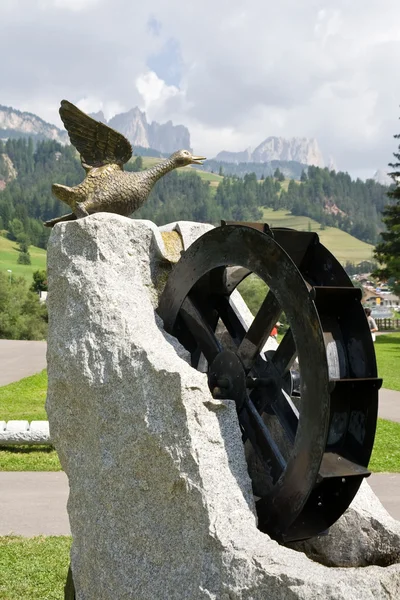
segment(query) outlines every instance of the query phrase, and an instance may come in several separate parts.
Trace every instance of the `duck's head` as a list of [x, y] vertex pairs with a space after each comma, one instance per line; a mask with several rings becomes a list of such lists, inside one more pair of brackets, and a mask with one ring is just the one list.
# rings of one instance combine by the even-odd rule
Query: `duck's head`
[[170, 160], [174, 162], [177, 167], [181, 167], [186, 166], [191, 164], [195, 164], [202, 165], [204, 160], [207, 158], [200, 156], [195, 156], [191, 154], [188, 150], [179, 150], [170, 156]]

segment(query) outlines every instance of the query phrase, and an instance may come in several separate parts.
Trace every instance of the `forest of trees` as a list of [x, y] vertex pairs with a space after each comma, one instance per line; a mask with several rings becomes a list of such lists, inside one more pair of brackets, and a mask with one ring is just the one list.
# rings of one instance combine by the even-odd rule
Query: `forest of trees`
[[291, 178], [299, 180], [302, 172], [307, 166], [295, 161], [286, 161], [274, 160], [267, 163], [235, 163], [219, 161], [212, 159], [204, 162], [204, 170], [218, 174], [222, 174], [226, 176], [231, 176], [244, 177], [246, 174], [255, 173], [258, 179], [273, 175], [277, 168], [283, 173], [286, 178]]
[[[348, 174], [309, 166], [307, 172], [303, 171], [300, 181], [282, 181], [280, 169], [275, 169], [272, 175], [258, 179], [255, 173], [247, 174], [242, 178], [235, 176], [225, 176], [217, 188], [210, 187], [209, 182], [202, 180], [195, 170], [175, 171], [158, 180], [147, 202], [134, 217], [150, 219], [159, 224], [179, 220], [193, 220], [217, 224], [221, 219], [232, 220], [258, 220], [262, 218], [262, 208], [285, 209], [297, 215], [309, 216], [324, 225], [337, 226], [364, 241], [375, 243], [379, 232], [382, 228], [381, 213], [387, 201], [387, 188], [371, 180], [364, 182], [360, 180], [353, 181]], [[75, 150], [72, 146], [62, 146], [54, 141], [40, 141], [35, 145], [31, 139], [10, 139], [5, 144], [0, 141], [0, 154], [7, 153], [19, 175], [0, 192], [0, 229], [8, 230], [10, 238], [23, 245], [21, 251], [31, 244], [45, 248], [50, 230], [43, 227], [42, 221], [56, 217], [68, 212], [68, 208], [51, 194], [51, 184], [56, 183], [72, 186], [83, 180], [84, 173]], [[144, 164], [139, 156], [129, 163], [128, 170], [140, 170]], [[4, 172], [5, 164], [3, 160], [0, 164]], [[0, 179], [7, 174], [0, 172]]]
[[35, 147], [31, 139], [10, 139], [4, 144], [0, 140], [0, 154], [4, 152], [9, 156], [18, 174], [0, 193], [0, 229], [9, 230], [11, 239], [19, 241], [20, 235], [24, 233], [30, 244], [46, 248], [49, 231], [43, 227], [42, 221], [66, 213], [68, 208], [52, 195], [51, 186], [55, 182], [70, 186], [75, 185], [82, 180], [83, 170], [77, 158], [75, 149], [71, 146], [62, 146], [54, 141], [39, 141]]
[[243, 179], [224, 178], [219, 185], [214, 196], [208, 182], [204, 182], [193, 169], [180, 174], [175, 170], [159, 180], [146, 203], [134, 216], [138, 218], [150, 219], [159, 225], [178, 220], [186, 220], [212, 223], [217, 224], [221, 219], [232, 220], [252, 221], [260, 219], [262, 215], [256, 192], [259, 185], [254, 176], [247, 176]]
[[312, 217], [323, 225], [338, 227], [364, 242], [375, 243], [382, 227], [381, 214], [384, 206], [387, 202], [387, 194], [388, 188], [370, 179], [365, 182], [359, 179], [355, 181], [346, 173], [310, 166], [307, 171], [302, 174], [300, 184], [293, 181], [289, 182], [288, 190], [280, 195], [279, 201], [281, 206], [290, 210], [293, 214]]

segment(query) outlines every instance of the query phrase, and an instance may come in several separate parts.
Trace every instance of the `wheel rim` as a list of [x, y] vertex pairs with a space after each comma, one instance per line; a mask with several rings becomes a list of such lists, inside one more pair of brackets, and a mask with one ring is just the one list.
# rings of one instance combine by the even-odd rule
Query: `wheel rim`
[[[334, 415], [331, 410], [333, 388], [332, 373], [340, 379], [340, 368], [333, 373], [332, 358], [326, 350], [326, 336], [317, 306], [325, 294], [315, 282], [321, 283], [320, 271], [330, 284], [348, 285], [348, 278], [333, 257], [322, 247], [310, 263], [309, 256], [319, 242], [315, 233], [297, 240], [284, 230], [276, 230], [273, 235], [267, 235], [251, 227], [228, 225], [208, 232], [191, 245], [173, 270], [160, 300], [159, 309], [166, 330], [175, 335], [191, 351], [193, 366], [199, 368], [199, 355], [207, 358], [210, 389], [219, 396], [235, 399], [244, 440], [249, 447], [249, 441], [260, 463], [265, 486], [257, 505], [260, 529], [281, 540], [300, 539], [320, 532], [336, 520], [338, 508], [329, 505], [338, 488], [337, 476], [326, 482], [320, 471], [327, 461], [328, 436], [334, 436]], [[229, 297], [238, 284], [250, 272], [256, 273], [271, 289], [247, 332]], [[298, 415], [292, 401], [282, 391], [284, 385], [282, 379], [297, 354], [301, 368], [301, 409]], [[288, 318], [290, 329], [274, 354], [267, 362], [261, 350], [282, 309]], [[355, 493], [367, 471], [360, 468], [345, 492], [341, 491], [340, 511]], [[267, 422], [271, 410], [290, 449], [284, 456]], [[220, 319], [234, 342], [234, 349], [225, 349], [214, 333]], [[311, 513], [321, 507], [322, 519]], [[370, 417], [369, 430], [375, 429]], [[225, 391], [217, 382], [226, 383]], [[243, 394], [243, 380], [247, 389]]]

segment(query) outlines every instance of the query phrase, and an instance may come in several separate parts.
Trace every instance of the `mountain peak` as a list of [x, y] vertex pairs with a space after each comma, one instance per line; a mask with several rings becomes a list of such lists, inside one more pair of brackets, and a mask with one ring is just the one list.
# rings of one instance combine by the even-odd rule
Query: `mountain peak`
[[216, 160], [220, 161], [237, 163], [244, 162], [250, 162], [259, 163], [270, 162], [274, 160], [287, 161], [293, 161], [308, 165], [313, 165], [323, 167], [324, 163], [323, 157], [315, 138], [299, 137], [295, 137], [288, 139], [276, 136], [269, 136], [260, 144], [256, 148], [252, 153], [250, 147], [242, 152], [221, 152], [216, 156]]
[[95, 113], [89, 113], [89, 116], [98, 121], [103, 123], [107, 123], [107, 121], [104, 115], [103, 111], [99, 110], [101, 111], [99, 111]]
[[378, 169], [375, 173], [373, 177], [374, 181], [383, 185], [387, 186], [392, 184], [393, 183], [392, 179], [388, 174], [388, 172], [384, 169]]
[[316, 139], [315, 138], [295, 137], [288, 139], [274, 136], [270, 136], [263, 141], [253, 152], [253, 158], [254, 162], [269, 162], [272, 160], [295, 161], [303, 164], [312, 165], [320, 167], [324, 167], [324, 161]]
[[146, 113], [136, 107], [131, 109], [127, 112], [118, 114], [108, 121], [109, 126], [117, 130], [124, 135], [130, 141], [133, 146], [140, 146], [146, 148], [152, 148], [162, 153], [171, 153], [182, 148], [190, 149], [190, 134], [188, 129], [182, 125], [174, 125], [171, 120], [163, 124], [154, 121], [150, 123], [147, 120]]
[[[156, 122], [148, 123], [145, 112], [141, 111], [137, 106], [126, 112], [118, 114], [108, 121], [102, 111], [89, 114], [94, 119], [108, 125], [123, 134], [130, 141], [133, 146], [141, 146], [145, 148], [151, 148], [161, 153], [171, 153], [181, 148], [190, 149], [190, 132], [184, 125], [173, 125], [172, 120], [162, 125]], [[22, 112], [13, 108], [0, 105], [0, 139], [6, 139], [10, 137], [33, 137], [39, 139], [52, 139], [64, 144], [69, 142], [68, 133], [45, 121], [36, 115], [28, 112]]]

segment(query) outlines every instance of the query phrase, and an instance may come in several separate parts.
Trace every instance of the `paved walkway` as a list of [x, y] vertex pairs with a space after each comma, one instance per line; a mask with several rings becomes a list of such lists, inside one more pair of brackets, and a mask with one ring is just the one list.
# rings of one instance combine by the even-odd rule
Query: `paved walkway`
[[[0, 535], [11, 533], [27, 536], [40, 535], [69, 535], [70, 531], [66, 507], [68, 495], [68, 483], [64, 472], [0, 472]], [[46, 367], [47, 342], [0, 340], [0, 386], [4, 385], [39, 372]], [[372, 474], [368, 480], [372, 488], [391, 515], [400, 521], [400, 474]], [[400, 392], [382, 389], [379, 394], [379, 417], [400, 422]]]
[[67, 477], [64, 472], [0, 472], [0, 535], [14, 534], [29, 537], [37, 535], [70, 535], [69, 522], [66, 507], [69, 489]]
[[47, 342], [31, 341], [4, 340], [0, 339], [0, 386], [3, 386], [39, 372], [46, 368], [46, 360]]
[[[67, 479], [63, 472], [30, 472], [26, 473], [14, 472], [0, 472], [0, 537], [11, 533], [28, 537], [39, 535], [70, 535], [70, 530], [66, 507], [69, 489]], [[367, 480], [384, 506], [393, 517], [400, 520], [400, 474], [372, 474]]]
[[[46, 368], [46, 358], [47, 342], [26, 341], [0, 340], [0, 386], [20, 380], [20, 379], [37, 373]], [[381, 389], [379, 395], [379, 416], [382, 418], [395, 421], [400, 422], [400, 392], [385, 389]]]
[[386, 389], [381, 389], [379, 392], [379, 399], [378, 416], [381, 418], [398, 422], [400, 422], [400, 392]]
[[383, 505], [391, 515], [391, 516], [400, 521], [400, 473], [372, 473], [370, 477], [367, 480], [373, 490]]

